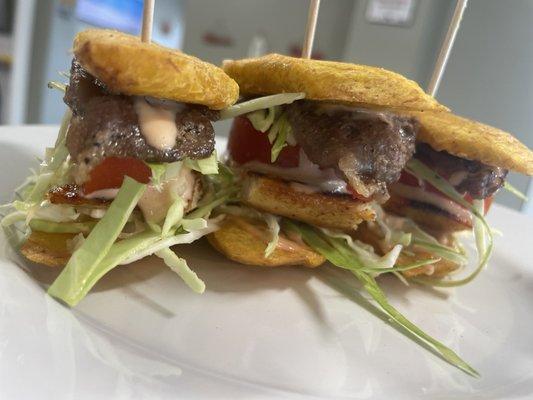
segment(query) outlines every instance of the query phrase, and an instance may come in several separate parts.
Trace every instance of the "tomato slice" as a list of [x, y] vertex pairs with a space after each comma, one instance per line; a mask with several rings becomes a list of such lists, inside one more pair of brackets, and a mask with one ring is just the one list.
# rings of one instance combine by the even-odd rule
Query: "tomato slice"
[[90, 171], [88, 181], [83, 184], [82, 188], [85, 195], [100, 190], [107, 189], [120, 188], [122, 184], [124, 177], [128, 176], [141, 183], [147, 184], [150, 180], [151, 176], [151, 169], [142, 160], [131, 157], [107, 157]]
[[[267, 134], [256, 130], [251, 123], [246, 117], [238, 117], [234, 119], [228, 142], [228, 150], [232, 160], [239, 164], [255, 161], [267, 164], [271, 164], [271, 151], [272, 145], [268, 142]], [[277, 159], [273, 164], [282, 167], [297, 167], [299, 163], [299, 158], [300, 146], [287, 146], [282, 149]]]

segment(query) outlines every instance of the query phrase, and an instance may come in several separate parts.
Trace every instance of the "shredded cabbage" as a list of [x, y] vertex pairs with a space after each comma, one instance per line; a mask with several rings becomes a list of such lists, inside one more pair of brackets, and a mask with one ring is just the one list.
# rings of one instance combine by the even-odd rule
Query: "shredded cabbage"
[[264, 213], [252, 208], [242, 205], [237, 206], [227, 205], [222, 205], [216, 209], [217, 211], [223, 214], [229, 214], [252, 219], [264, 221], [267, 225], [270, 235], [270, 240], [267, 245], [264, 252], [265, 258], [269, 258], [277, 247], [279, 242], [280, 224], [279, 225], [280, 219], [279, 217], [268, 213]]
[[[130, 263], [155, 253], [195, 291], [200, 293], [204, 291], [205, 285], [189, 268], [186, 263], [168, 248], [177, 244], [189, 243], [219, 228], [218, 223], [223, 217], [207, 219], [214, 208], [235, 196], [238, 189], [231, 171], [226, 167], [220, 167], [220, 175], [215, 175], [219, 170], [216, 153], [202, 160], [185, 160], [171, 163], [149, 164], [152, 172], [151, 185], [161, 188], [164, 183], [179, 176], [184, 166], [205, 175], [207, 195], [202, 199], [198, 208], [184, 217], [184, 200], [178, 196], [168, 211], [162, 226], [144, 221], [133, 211], [146, 186], [127, 177], [114, 200], [107, 209], [94, 209], [89, 207], [51, 204], [48, 200], [43, 200], [49, 188], [67, 182], [69, 169], [71, 164], [65, 142], [71, 111], [66, 112], [54, 147], [48, 149], [37, 173], [27, 179], [17, 190], [16, 195], [20, 199], [0, 208], [9, 212], [1, 221], [10, 241], [15, 245], [13, 239], [21, 240], [31, 230], [53, 233], [67, 233], [78, 234], [66, 244], [73, 253], [63, 271], [48, 290], [49, 294], [71, 306], [76, 305], [102, 276], [117, 265]], [[25, 224], [15, 225], [19, 220]]]
[[527, 196], [524, 194], [519, 190], [512, 185], [507, 181], [505, 181], [504, 184], [504, 189], [508, 191], [521, 200], [525, 202], [529, 201], [528, 200]]
[[488, 262], [492, 253], [493, 247], [493, 239], [492, 232], [483, 215], [483, 201], [476, 200], [473, 204], [468, 203], [461, 194], [456, 191], [454, 187], [443, 178], [418, 160], [412, 159], [407, 163], [406, 170], [413, 175], [422, 180], [429, 182], [440, 191], [462, 206], [469, 210], [473, 216], [473, 233], [475, 238], [478, 257], [478, 264], [472, 273], [463, 279], [455, 280], [436, 279], [426, 278], [414, 278], [415, 281], [433, 286], [448, 287], [464, 285], [471, 281], [481, 272]]
[[178, 233], [173, 231], [166, 237], [154, 232], [150, 233], [155, 236], [156, 240], [153, 242], [143, 250], [137, 252], [122, 260], [120, 264], [128, 264], [140, 260], [161, 250], [167, 248], [180, 244], [184, 244], [191, 243], [200, 238], [218, 229], [219, 227], [218, 223], [222, 220], [223, 215], [209, 220], [206, 228], [187, 233]]
[[248, 120], [253, 124], [254, 129], [263, 133], [267, 132], [273, 124], [280, 110], [278, 105], [278, 107], [271, 107], [267, 109], [261, 109], [250, 113], [246, 116]]
[[282, 149], [287, 146], [287, 138], [292, 135], [292, 129], [290, 123], [289, 123], [285, 114], [282, 114], [274, 124], [271, 128], [268, 134], [268, 139], [272, 145], [271, 152], [271, 162], [274, 163], [277, 159]]
[[268, 108], [285, 104], [289, 104], [297, 100], [305, 98], [305, 93], [301, 92], [302, 93], [284, 93], [256, 98], [240, 103], [236, 104], [225, 109], [220, 112], [220, 118], [221, 120], [233, 118], [245, 114], [258, 110], [268, 109]]
[[416, 326], [390, 304], [385, 295], [372, 275], [366, 272], [364, 264], [360, 260], [357, 253], [350, 247], [344, 239], [332, 237], [308, 225], [286, 220], [284, 226], [300, 235], [305, 243], [324, 256], [333, 265], [350, 271], [360, 281], [367, 292], [381, 309], [389, 317], [391, 322], [397, 324], [408, 337], [423, 345], [447, 362], [468, 374], [476, 377], [480, 375], [469, 365], [454, 352]]
[[368, 227], [382, 238], [381, 243], [382, 250], [386, 251], [396, 245], [400, 244], [404, 246], [404, 253], [408, 253], [410, 248], [416, 247], [425, 250], [438, 257], [449, 260], [460, 265], [467, 264], [467, 259], [463, 252], [455, 248], [443, 245], [435, 238], [423, 230], [415, 223], [411, 219], [394, 216], [385, 213], [379, 205], [373, 205], [376, 212], [376, 221], [367, 223]]
[[107, 254], [118, 237], [146, 187], [146, 185], [137, 182], [131, 178], [126, 177], [121, 188], [104, 216], [96, 225], [80, 248], [73, 253], [66, 266], [48, 290], [50, 295], [59, 299], [71, 306], [76, 305], [82, 298], [88, 282], [100, 263]]
[[176, 272], [189, 287], [194, 291], [201, 294], [205, 291], [205, 283], [199, 278], [195, 272], [190, 269], [185, 260], [179, 257], [169, 248], [165, 248], [156, 252], [156, 256], [162, 258], [164, 262], [172, 271]]
[[93, 229], [96, 224], [96, 221], [76, 222], [54, 222], [46, 220], [40, 219], [33, 219], [29, 222], [29, 226], [32, 230], [37, 231], [52, 233], [89, 233]]
[[181, 222], [181, 228], [182, 228], [186, 231], [190, 232], [207, 228], [208, 224], [207, 220], [203, 218], [193, 218], [195, 219], [184, 218]]
[[185, 203], [181, 197], [177, 196], [173, 203], [170, 207], [168, 211], [165, 219], [163, 225], [161, 234], [164, 236], [167, 236], [171, 229], [173, 227], [179, 223], [183, 219]]
[[28, 215], [28, 222], [34, 218], [45, 220], [53, 222], [65, 222], [74, 221], [78, 219], [80, 215], [72, 206], [56, 204], [52, 204], [48, 202], [44, 202], [37, 208], [32, 208]]
[[217, 174], [218, 172], [218, 167], [217, 154], [215, 150], [208, 158], [194, 160], [190, 159], [186, 159], [184, 162], [187, 167], [191, 169], [199, 172], [204, 175]]

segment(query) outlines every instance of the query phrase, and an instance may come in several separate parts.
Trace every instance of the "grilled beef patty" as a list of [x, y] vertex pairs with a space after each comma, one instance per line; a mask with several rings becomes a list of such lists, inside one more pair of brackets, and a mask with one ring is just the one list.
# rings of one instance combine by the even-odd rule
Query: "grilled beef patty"
[[387, 186], [397, 181], [406, 163], [412, 156], [415, 150], [415, 139], [418, 126], [417, 119], [399, 116], [389, 112], [351, 108], [330, 104], [303, 100], [295, 102], [285, 108], [294, 135], [298, 143], [311, 161], [323, 168], [333, 168], [361, 196], [374, 198], [382, 201], [388, 199]]
[[492, 195], [503, 186], [508, 170], [498, 167], [493, 167], [480, 162], [466, 159], [454, 156], [444, 151], [436, 151], [426, 144], [420, 143], [417, 145], [415, 157], [444, 177], [455, 187], [457, 191], [464, 194], [468, 194], [475, 199], [484, 199]]
[[134, 97], [111, 93], [106, 89], [105, 85], [89, 73], [74, 59], [71, 68], [70, 81], [64, 97], [65, 103], [72, 109], [73, 115], [67, 134], [66, 142], [70, 155], [77, 164], [85, 164], [84, 169], [88, 170], [106, 157], [134, 157], [153, 163], [178, 161], [184, 158], [199, 159], [209, 157], [214, 150], [214, 130], [211, 122], [218, 119], [218, 112], [199, 105], [181, 104], [175, 118], [178, 134], [175, 146], [166, 150], [157, 149], [149, 145], [140, 131], [138, 117], [134, 107]]

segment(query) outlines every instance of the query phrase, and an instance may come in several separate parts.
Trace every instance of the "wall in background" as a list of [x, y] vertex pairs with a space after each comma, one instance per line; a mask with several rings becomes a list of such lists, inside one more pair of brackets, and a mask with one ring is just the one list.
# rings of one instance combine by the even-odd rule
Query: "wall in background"
[[455, 1], [449, 0], [418, 0], [414, 13], [414, 18], [410, 26], [395, 26], [371, 23], [366, 20], [365, 15], [368, 1], [360, 0], [354, 10], [351, 20], [351, 24], [343, 57], [346, 61], [377, 66], [390, 69], [418, 82], [423, 88], [428, 82], [443, 38], [446, 32]]
[[[266, 51], [288, 54], [291, 46], [301, 46], [304, 38], [309, 0], [270, 0], [266, 1], [236, 0], [188, 0], [185, 17], [186, 25], [184, 50], [213, 63], [220, 64], [223, 59], [246, 57], [252, 39], [259, 35], [266, 39]], [[321, 3], [314, 48], [315, 52], [329, 59], [342, 59], [352, 11], [354, 4], [354, 0], [328, 0]], [[232, 40], [231, 45], [214, 44], [209, 40], [213, 33], [221, 39], [226, 37]]]
[[[498, 0], [470, 0], [469, 5], [465, 12], [463, 22], [437, 97], [442, 102], [460, 114], [470, 117], [511, 132], [530, 148], [533, 148], [533, 2], [529, 0], [515, 0], [511, 2]], [[509, 181], [525, 193], [531, 180], [527, 177], [512, 173]], [[518, 209], [522, 202], [508, 193], [502, 191], [499, 195], [498, 201]]]

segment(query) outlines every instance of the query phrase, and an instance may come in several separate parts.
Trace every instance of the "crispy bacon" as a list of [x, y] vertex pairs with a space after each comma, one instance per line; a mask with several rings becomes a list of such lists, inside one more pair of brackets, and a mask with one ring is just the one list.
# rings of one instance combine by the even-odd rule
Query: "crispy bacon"
[[90, 199], [83, 197], [80, 187], [74, 184], [67, 184], [62, 186], [54, 188], [48, 192], [48, 197], [49, 201], [53, 204], [60, 204], [92, 206], [104, 206], [109, 204], [111, 202], [109, 200], [101, 199]]

